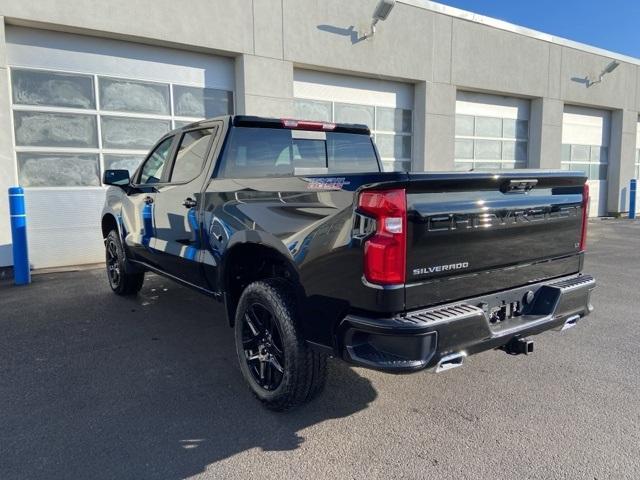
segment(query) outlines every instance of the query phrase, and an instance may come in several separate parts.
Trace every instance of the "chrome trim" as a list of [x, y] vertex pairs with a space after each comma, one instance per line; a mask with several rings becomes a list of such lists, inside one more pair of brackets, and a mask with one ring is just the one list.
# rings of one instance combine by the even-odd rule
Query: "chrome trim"
[[400, 289], [405, 287], [405, 284], [382, 285], [372, 283], [367, 281], [363, 274], [361, 278], [362, 283], [367, 287], [376, 289], [381, 290], [395, 290]]
[[467, 353], [464, 351], [459, 352], [447, 355], [441, 358], [437, 364], [435, 369], [435, 373], [439, 373], [456, 368], [463, 366], [464, 360], [467, 356]]
[[564, 331], [570, 329], [574, 327], [578, 324], [578, 322], [582, 317], [579, 315], [574, 315], [569, 317], [568, 317], [562, 325], [561, 327], [555, 329], [555, 331]]

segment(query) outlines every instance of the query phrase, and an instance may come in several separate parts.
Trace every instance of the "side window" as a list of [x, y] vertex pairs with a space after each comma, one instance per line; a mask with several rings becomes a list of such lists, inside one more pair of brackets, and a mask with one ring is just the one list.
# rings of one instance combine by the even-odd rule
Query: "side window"
[[150, 184], [159, 183], [162, 177], [164, 168], [167, 162], [173, 140], [173, 137], [169, 137], [160, 143], [147, 159], [144, 164], [140, 175], [139, 184]]
[[175, 183], [185, 182], [195, 179], [200, 173], [205, 163], [210, 141], [214, 133], [214, 129], [202, 129], [186, 132], [182, 137], [176, 156], [171, 175], [170, 182]]

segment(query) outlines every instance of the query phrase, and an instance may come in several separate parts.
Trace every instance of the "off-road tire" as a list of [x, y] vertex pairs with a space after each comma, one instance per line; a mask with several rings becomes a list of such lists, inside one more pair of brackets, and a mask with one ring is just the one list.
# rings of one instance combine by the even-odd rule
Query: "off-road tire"
[[[327, 369], [327, 358], [325, 354], [315, 351], [303, 340], [297, 321], [298, 320], [295, 300], [290, 284], [284, 280], [276, 279], [270, 279], [253, 282], [244, 289], [238, 304], [235, 319], [235, 335], [236, 349], [243, 377], [255, 395], [267, 408], [277, 411], [284, 411], [301, 405], [309, 401], [322, 391], [326, 381]], [[245, 316], [252, 305], [257, 305], [269, 311], [272, 315], [280, 337], [284, 360], [282, 377], [279, 385], [271, 390], [265, 389], [254, 376], [243, 345], [243, 328]]]
[[[105, 240], [105, 251], [107, 266], [107, 275], [110, 286], [114, 293], [124, 296], [135, 295], [139, 292], [143, 285], [144, 281], [144, 272], [131, 272], [132, 267], [128, 265], [125, 253], [117, 230], [110, 231]], [[117, 276], [113, 269], [117, 269]]]

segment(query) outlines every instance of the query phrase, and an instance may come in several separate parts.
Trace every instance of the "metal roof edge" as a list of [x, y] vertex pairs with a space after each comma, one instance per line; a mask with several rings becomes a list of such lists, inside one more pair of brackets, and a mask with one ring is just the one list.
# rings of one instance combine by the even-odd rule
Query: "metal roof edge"
[[494, 18], [453, 7], [428, 0], [398, 0], [398, 2], [464, 20], [480, 24], [540, 40], [602, 56], [618, 60], [638, 66], [640, 66], [640, 59], [586, 44], [542, 32]]

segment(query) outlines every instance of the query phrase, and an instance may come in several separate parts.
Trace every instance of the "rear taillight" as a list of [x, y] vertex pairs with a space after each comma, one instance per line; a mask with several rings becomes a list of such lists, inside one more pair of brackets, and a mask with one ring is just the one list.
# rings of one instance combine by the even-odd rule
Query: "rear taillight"
[[589, 214], [590, 197], [589, 194], [589, 186], [586, 182], [583, 187], [582, 212], [582, 223], [580, 243], [580, 251], [582, 252], [586, 250], [587, 229]]
[[391, 190], [365, 191], [360, 194], [358, 206], [361, 213], [376, 218], [376, 232], [364, 242], [364, 278], [369, 282], [382, 285], [401, 284], [405, 282], [406, 262], [406, 195], [404, 189], [395, 189]]

